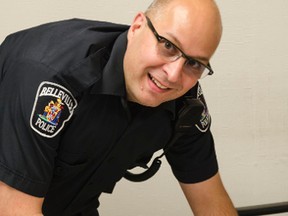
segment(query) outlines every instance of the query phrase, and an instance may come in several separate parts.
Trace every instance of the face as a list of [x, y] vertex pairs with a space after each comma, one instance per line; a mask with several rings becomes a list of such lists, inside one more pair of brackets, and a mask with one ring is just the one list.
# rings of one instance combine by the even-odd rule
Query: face
[[[164, 102], [175, 99], [183, 95], [197, 83], [198, 78], [186, 72], [184, 67], [186, 59], [181, 57], [175, 61], [169, 61], [163, 60], [159, 54], [157, 47], [158, 42], [155, 36], [147, 24], [147, 19], [143, 13], [138, 13], [128, 32], [128, 44], [124, 59], [124, 73], [128, 100], [147, 106], [155, 107]], [[180, 48], [188, 55], [205, 64], [207, 64], [214, 52], [219, 42], [221, 33], [219, 25], [221, 24], [215, 22], [216, 11], [207, 3], [211, 0], [174, 0], [166, 6], [166, 10], [158, 17], [151, 16], [150, 18], [158, 34], [166, 38]]]

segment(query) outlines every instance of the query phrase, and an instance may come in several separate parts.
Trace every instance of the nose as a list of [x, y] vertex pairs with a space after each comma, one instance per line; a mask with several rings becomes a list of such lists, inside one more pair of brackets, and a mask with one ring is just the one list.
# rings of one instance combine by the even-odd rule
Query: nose
[[185, 63], [185, 59], [183, 58], [179, 58], [174, 61], [170, 62], [168, 62], [164, 65], [164, 69], [167, 74], [168, 80], [168, 81], [172, 83], [176, 83], [180, 82], [181, 78], [182, 78], [183, 68]]

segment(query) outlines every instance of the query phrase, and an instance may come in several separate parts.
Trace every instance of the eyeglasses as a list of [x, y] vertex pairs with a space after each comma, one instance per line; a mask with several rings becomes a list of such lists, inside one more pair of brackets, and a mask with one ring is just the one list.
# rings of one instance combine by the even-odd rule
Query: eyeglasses
[[164, 37], [159, 35], [153, 25], [150, 19], [146, 16], [148, 26], [155, 36], [158, 42], [157, 45], [157, 50], [160, 56], [166, 61], [175, 61], [182, 57], [186, 59], [184, 66], [184, 70], [189, 74], [193, 75], [194, 76], [198, 79], [202, 79], [208, 75], [212, 75], [214, 73], [209, 63], [206, 65], [195, 59], [187, 55], [178, 47], [173, 43]]

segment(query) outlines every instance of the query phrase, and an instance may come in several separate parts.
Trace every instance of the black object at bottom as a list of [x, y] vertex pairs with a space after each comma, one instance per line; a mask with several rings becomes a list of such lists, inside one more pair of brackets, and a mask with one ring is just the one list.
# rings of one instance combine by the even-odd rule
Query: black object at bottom
[[283, 202], [279, 203], [269, 204], [252, 206], [237, 208], [239, 216], [256, 216], [263, 215], [276, 214], [288, 212], [288, 202]]

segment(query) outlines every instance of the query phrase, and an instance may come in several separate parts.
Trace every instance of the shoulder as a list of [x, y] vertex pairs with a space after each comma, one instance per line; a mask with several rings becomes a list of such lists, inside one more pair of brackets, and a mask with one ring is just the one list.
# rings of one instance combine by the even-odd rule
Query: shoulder
[[[88, 29], [92, 31], [103, 31], [107, 32], [118, 31], [122, 32], [128, 29], [130, 27], [126, 25], [113, 23], [104, 21], [92, 20], [73, 18], [74, 19], [61, 20], [45, 23], [25, 29], [16, 32], [9, 35], [8, 36], [7, 38], [20, 37], [28, 34], [31, 32], [35, 33], [38, 32], [41, 34], [50, 33], [50, 35], [54, 35], [58, 33], [62, 34], [76, 32], [81, 32], [86, 29]], [[52, 29], [55, 32], [51, 32]]]
[[41, 62], [52, 67], [56, 70], [62, 69], [61, 66], [71, 65], [71, 63], [77, 62], [88, 56], [92, 46], [95, 48], [99, 49], [112, 46], [117, 37], [122, 33], [128, 29], [128, 26], [106, 22], [80, 19], [71, 19], [69, 20], [65, 20], [47, 23], [11, 34], [6, 39], [2, 44], [5, 48], [10, 56], [14, 58], [22, 58], [31, 59], [34, 61]]
[[[36, 65], [35, 76], [39, 77], [42, 73], [46, 80], [49, 73], [52, 76], [65, 72], [79, 70], [84, 68], [91, 68], [92, 62], [96, 62], [94, 58], [98, 58], [101, 63], [106, 61], [106, 57], [118, 36], [128, 29], [128, 26], [105, 22], [79, 19], [73, 19], [69, 20], [66, 20], [48, 23], [18, 32], [8, 36], [1, 46], [0, 49], [0, 64], [6, 68], [20, 63], [26, 65], [20, 70], [25, 70], [25, 73], [30, 73], [34, 71], [31, 64]], [[94, 67], [90, 70], [98, 71]], [[84, 66], [88, 64], [89, 67]]]

